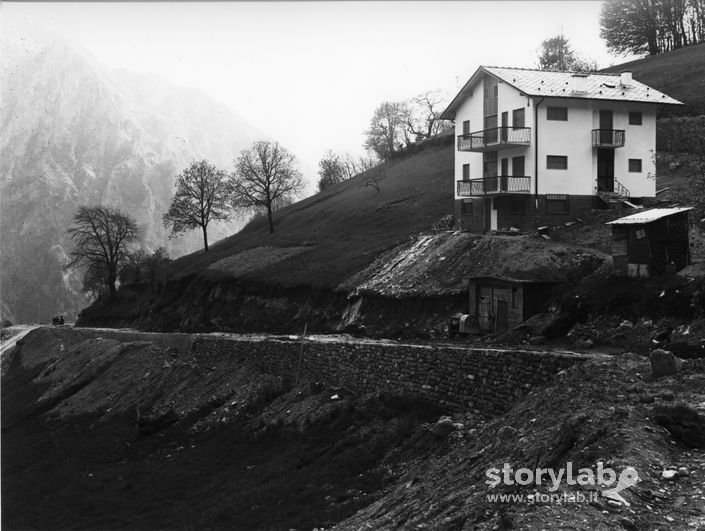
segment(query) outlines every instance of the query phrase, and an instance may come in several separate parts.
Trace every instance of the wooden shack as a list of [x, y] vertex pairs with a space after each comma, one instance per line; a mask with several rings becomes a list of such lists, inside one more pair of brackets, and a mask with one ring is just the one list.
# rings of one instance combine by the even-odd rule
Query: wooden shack
[[609, 222], [612, 229], [612, 255], [616, 274], [635, 277], [645, 277], [666, 272], [675, 272], [690, 264], [690, 252], [688, 230], [688, 207], [676, 207], [674, 208], [657, 208], [641, 212]]
[[469, 279], [469, 312], [474, 318], [478, 324], [480, 333], [489, 333], [507, 331], [514, 328], [530, 317], [547, 309], [553, 287], [560, 282], [550, 281], [536, 281], [515, 279], [504, 277], [474, 277]]

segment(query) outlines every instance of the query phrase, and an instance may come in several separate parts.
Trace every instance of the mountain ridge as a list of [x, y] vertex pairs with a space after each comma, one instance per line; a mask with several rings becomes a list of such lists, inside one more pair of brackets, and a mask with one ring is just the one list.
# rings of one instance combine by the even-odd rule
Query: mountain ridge
[[[3, 97], [0, 114], [4, 126], [0, 136], [1, 233], [0, 280], [3, 301], [19, 321], [44, 321], [59, 313], [72, 316], [89, 301], [80, 291], [80, 274], [62, 270], [72, 244], [65, 232], [78, 205], [102, 204], [116, 207], [135, 217], [141, 230], [141, 245], [150, 251], [163, 244], [174, 257], [200, 249], [200, 236], [194, 233], [170, 240], [160, 220], [171, 199], [175, 177], [191, 160], [205, 158], [221, 166], [230, 165], [238, 152], [264, 134], [226, 106], [195, 88], [182, 89], [155, 76], [107, 68], [79, 46], [58, 39], [36, 49], [22, 50], [20, 44], [11, 45], [5, 39], [2, 89]], [[241, 222], [215, 225], [210, 232], [214, 241], [236, 231]]]

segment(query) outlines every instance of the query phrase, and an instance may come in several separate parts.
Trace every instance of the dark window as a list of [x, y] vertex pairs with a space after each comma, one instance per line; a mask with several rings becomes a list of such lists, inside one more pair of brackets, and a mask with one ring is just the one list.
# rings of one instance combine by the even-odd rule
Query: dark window
[[512, 287], [512, 308], [516, 309], [517, 307], [518, 309], [518, 288], [516, 287]]
[[547, 194], [546, 199], [546, 210], [547, 214], [567, 214], [569, 211], [569, 203], [567, 195]]
[[629, 159], [628, 162], [628, 168], [629, 172], [638, 172], [638, 173], [642, 172], [642, 160], [640, 159]]
[[525, 127], [525, 108], [520, 108], [512, 111], [512, 123], [514, 128], [521, 128]]
[[510, 210], [511, 214], [525, 214], [526, 210], [525, 206], [526, 202], [524, 198], [518, 198], [512, 197], [510, 201]]
[[568, 121], [568, 111], [567, 107], [563, 107], [547, 106], [547, 120]]
[[640, 112], [629, 112], [629, 125], [642, 125], [642, 113]]
[[524, 156], [512, 157], [512, 175], [517, 176], [525, 176], [525, 160]]
[[563, 170], [567, 169], [568, 165], [568, 160], [567, 156], [547, 155], [547, 169], [556, 169]]
[[473, 213], [473, 205], [472, 201], [461, 201], [461, 215], [472, 215]]
[[463, 123], [462, 128], [463, 126], [463, 135], [466, 136], [470, 134], [470, 121], [468, 120], [464, 120]]
[[462, 169], [462, 177], [464, 181], [466, 181], [470, 180], [470, 165], [468, 164], [463, 164]]

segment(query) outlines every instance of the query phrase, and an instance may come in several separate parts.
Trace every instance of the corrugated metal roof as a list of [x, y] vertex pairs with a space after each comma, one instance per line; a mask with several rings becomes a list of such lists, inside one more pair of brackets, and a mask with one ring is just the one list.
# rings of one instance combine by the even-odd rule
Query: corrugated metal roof
[[682, 105], [680, 101], [633, 79], [628, 86], [622, 86], [620, 74], [587, 73], [581, 75], [585, 78], [583, 90], [577, 92], [573, 90], [573, 77], [576, 73], [537, 70], [533, 69], [480, 66], [441, 115], [441, 119], [454, 119], [457, 109], [471, 91], [473, 86], [481, 79], [483, 71], [493, 75], [527, 95], [538, 97], [556, 97], [600, 100]]
[[692, 207], [674, 207], [672, 208], [658, 208], [630, 215], [607, 223], [609, 225], [636, 224], [646, 224], [671, 215], [687, 211], [692, 210]]
[[518, 68], [484, 67], [487, 71], [529, 95], [536, 96], [566, 97], [584, 99], [611, 100], [681, 105], [682, 103], [667, 95], [633, 79], [627, 86], [622, 85], [620, 75], [591, 73], [584, 75], [585, 82], [584, 91], [574, 92], [572, 84], [575, 73], [524, 69]]

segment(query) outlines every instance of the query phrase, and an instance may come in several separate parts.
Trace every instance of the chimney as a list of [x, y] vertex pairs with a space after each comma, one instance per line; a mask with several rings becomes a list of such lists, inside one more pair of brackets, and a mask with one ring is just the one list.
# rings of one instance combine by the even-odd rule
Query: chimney
[[632, 82], [632, 72], [630, 71], [625, 71], [620, 73], [620, 81], [621, 85], [626, 86], [631, 86]]
[[571, 91], [575, 93], [583, 93], [587, 92], [587, 74], [578, 73], [576, 74], [572, 74], [571, 79]]

